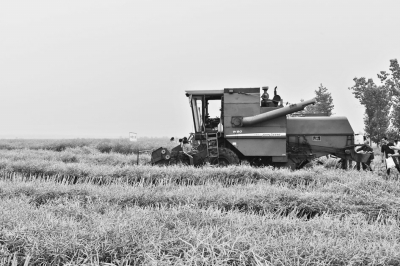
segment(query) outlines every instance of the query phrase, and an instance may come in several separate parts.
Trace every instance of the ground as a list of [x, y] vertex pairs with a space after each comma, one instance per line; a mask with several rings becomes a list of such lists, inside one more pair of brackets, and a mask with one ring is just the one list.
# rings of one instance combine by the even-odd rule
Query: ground
[[[97, 148], [99, 144], [92, 142], [85, 145], [68, 146], [59, 151], [47, 142], [45, 146], [8, 146], [0, 152], [0, 265], [30, 264], [111, 265], [352, 265], [400, 265], [399, 229], [400, 187], [397, 175], [387, 177], [375, 172], [346, 171], [335, 168], [332, 160], [303, 170], [293, 171], [287, 169], [253, 168], [247, 165], [223, 167], [211, 167], [195, 168], [187, 166], [155, 167], [144, 164], [147, 158], [144, 154], [138, 166], [135, 154], [123, 154], [115, 152], [103, 153]], [[376, 158], [375, 167], [380, 163]], [[116, 144], [109, 142], [110, 147]]]

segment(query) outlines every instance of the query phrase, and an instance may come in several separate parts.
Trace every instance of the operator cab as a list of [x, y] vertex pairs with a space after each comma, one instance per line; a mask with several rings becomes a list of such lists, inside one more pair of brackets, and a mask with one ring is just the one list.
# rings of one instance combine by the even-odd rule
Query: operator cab
[[[224, 91], [230, 94], [249, 95], [255, 96], [253, 95], [256, 89], [259, 96], [259, 88], [235, 88], [237, 89], [214, 90], [200, 90], [186, 91], [186, 95], [189, 99], [189, 102], [191, 107], [194, 126], [194, 131], [197, 133], [223, 133], [224, 122], [222, 118], [224, 117], [224, 109], [223, 104], [224, 100]], [[261, 107], [269, 107], [271, 108], [262, 109], [262, 112], [266, 112], [278, 108], [283, 107], [283, 101], [279, 95], [277, 95], [276, 86], [274, 90], [274, 98], [269, 99], [267, 91], [269, 87], [263, 87], [264, 93], [261, 98], [260, 106]]]
[[223, 125], [222, 127], [223, 108], [222, 104], [224, 91], [222, 90], [199, 90], [195, 91], [186, 91], [186, 95], [189, 99], [190, 106], [191, 106], [194, 125], [195, 132], [198, 133], [205, 132], [209, 133], [214, 132], [222, 132]]

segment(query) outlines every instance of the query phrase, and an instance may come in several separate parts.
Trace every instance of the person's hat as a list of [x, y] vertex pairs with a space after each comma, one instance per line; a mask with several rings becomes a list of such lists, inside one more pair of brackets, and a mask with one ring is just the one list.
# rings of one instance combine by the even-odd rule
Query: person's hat
[[262, 86], [262, 90], [268, 90], [270, 88], [267, 86], [263, 87]]

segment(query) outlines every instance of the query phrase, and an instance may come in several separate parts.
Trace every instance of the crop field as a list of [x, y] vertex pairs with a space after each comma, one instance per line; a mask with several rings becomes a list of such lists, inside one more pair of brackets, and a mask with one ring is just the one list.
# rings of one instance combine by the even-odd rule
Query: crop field
[[[302, 170], [275, 169], [268, 167], [254, 168], [247, 165], [231, 166], [223, 168], [208, 166], [197, 168], [186, 166], [159, 167], [148, 165], [149, 155], [141, 155], [138, 166], [136, 151], [162, 146], [170, 148], [177, 144], [166, 139], [143, 139], [133, 144], [123, 140], [65, 140], [61, 141], [15, 140], [0, 140], [0, 265], [400, 265], [400, 184], [395, 174], [387, 178], [377, 171], [369, 172], [336, 169], [334, 159], [324, 159], [324, 165], [315, 164]], [[379, 169], [379, 156], [375, 157], [374, 168]]]

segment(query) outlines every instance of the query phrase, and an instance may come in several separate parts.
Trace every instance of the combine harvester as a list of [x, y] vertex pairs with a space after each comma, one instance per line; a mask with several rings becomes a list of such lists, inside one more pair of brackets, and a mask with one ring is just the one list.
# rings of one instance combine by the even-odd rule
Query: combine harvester
[[[322, 116], [308, 117], [291, 117], [287, 115], [303, 110], [307, 106], [316, 103], [314, 99], [283, 106], [283, 100], [276, 93], [272, 100], [268, 100], [265, 92], [260, 104], [260, 88], [228, 88], [223, 90], [206, 90], [186, 91], [186, 95], [189, 99], [192, 113], [195, 132], [190, 134], [189, 141], [193, 147], [192, 152], [184, 152], [180, 144], [170, 151], [162, 147], [152, 152], [152, 157], [151, 161], [153, 165], [167, 165], [180, 163], [198, 166], [206, 163], [223, 165], [238, 164], [244, 159], [254, 166], [270, 165], [276, 167], [288, 167], [292, 169], [299, 169], [312, 160], [327, 155], [333, 155], [342, 159], [342, 167], [347, 169], [347, 161], [365, 161], [364, 156], [354, 153], [354, 132], [347, 118]], [[217, 106], [217, 117], [209, 117], [209, 106]]]

